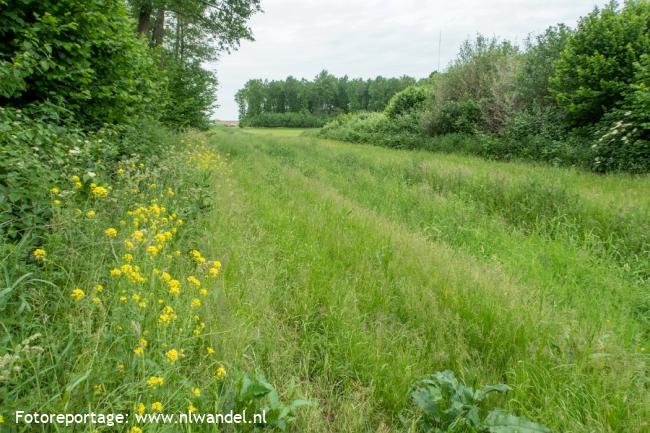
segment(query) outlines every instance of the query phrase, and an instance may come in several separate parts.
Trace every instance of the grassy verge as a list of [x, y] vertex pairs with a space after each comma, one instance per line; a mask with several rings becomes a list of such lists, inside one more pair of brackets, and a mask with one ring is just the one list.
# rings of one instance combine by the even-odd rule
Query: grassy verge
[[[113, 173], [66, 173], [67, 181], [42, 187], [50, 190], [52, 204], [50, 224], [37, 239], [28, 235], [18, 244], [1, 243], [0, 257], [3, 280], [0, 296], [2, 355], [0, 359], [0, 396], [2, 421], [17, 431], [69, 431], [70, 427], [53, 424], [37, 425], [20, 422], [14, 425], [14, 410], [29, 413], [120, 413], [129, 416], [129, 426], [84, 423], [76, 427], [80, 431], [164, 431], [170, 427], [160, 424], [139, 424], [134, 415], [165, 413], [223, 413], [247, 409], [250, 415], [265, 405], [269, 425], [284, 425], [294, 410], [272, 396], [277, 393], [261, 376], [237, 374], [238, 360], [225, 357], [223, 340], [217, 326], [222, 288], [219, 278], [225, 251], [212, 251], [208, 257], [198, 249], [213, 208], [215, 178], [227, 175], [227, 169], [216, 150], [207, 146], [200, 136], [191, 134], [184, 137], [166, 137], [173, 144], [158, 155], [121, 161]], [[184, 425], [182, 431], [194, 431], [192, 425]], [[252, 424], [236, 431], [254, 429]]]
[[213, 133], [212, 141], [231, 158], [232, 176], [217, 188], [232, 192], [218, 197], [219, 218], [210, 229], [215, 235], [212, 248], [228, 251], [228, 263], [223, 278], [225, 298], [224, 331], [235, 329], [229, 356], [264, 369], [276, 383], [297, 383], [302, 392], [321, 403], [301, 416], [299, 428], [304, 431], [397, 431], [397, 415], [409, 407], [409, 385], [431, 372], [450, 368], [472, 385], [506, 381], [514, 390], [499, 403], [510, 410], [550, 425], [555, 431], [645, 431], [649, 404], [646, 386], [648, 337], [647, 306], [647, 240], [642, 236], [648, 225], [647, 179], [618, 176], [601, 177], [568, 170], [491, 162], [451, 155], [406, 152], [305, 138], [274, 137], [220, 130]]

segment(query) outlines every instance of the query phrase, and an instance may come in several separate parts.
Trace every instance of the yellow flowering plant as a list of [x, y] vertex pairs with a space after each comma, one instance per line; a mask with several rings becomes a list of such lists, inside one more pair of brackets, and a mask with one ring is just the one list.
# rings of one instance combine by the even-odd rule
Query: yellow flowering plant
[[[214, 406], [218, 401], [233, 401], [224, 394], [235, 393], [235, 375], [226, 374], [226, 360], [218, 358], [216, 349], [220, 343], [211, 310], [214, 302], [219, 302], [217, 277], [222, 262], [194, 245], [199, 240], [185, 232], [200, 215], [204, 197], [193, 192], [194, 185], [203, 185], [223, 170], [226, 164], [207, 143], [199, 141], [191, 146], [185, 146], [144, 165], [137, 156], [120, 164], [120, 169], [107, 175], [103, 173], [67, 175], [62, 191], [56, 187], [46, 187], [46, 193], [62, 198], [53, 221], [58, 231], [26, 254], [43, 269], [43, 280], [58, 278], [55, 283], [65, 288], [64, 305], [46, 303], [42, 309], [57, 321], [44, 321], [41, 326], [58, 327], [51, 332], [65, 336], [54, 340], [39, 365], [56, 371], [56, 381], [49, 382], [41, 376], [40, 381], [53, 394], [60, 391], [60, 383], [73, 383], [83, 375], [91, 388], [92, 396], [77, 392], [70, 393], [70, 408], [96, 408], [107, 406], [142, 414], [148, 410], [178, 412]], [[70, 341], [67, 350], [56, 344]], [[140, 427], [132, 427], [130, 431], [140, 431]], [[214, 296], [208, 298], [208, 287]], [[187, 189], [182, 182], [193, 185]]]

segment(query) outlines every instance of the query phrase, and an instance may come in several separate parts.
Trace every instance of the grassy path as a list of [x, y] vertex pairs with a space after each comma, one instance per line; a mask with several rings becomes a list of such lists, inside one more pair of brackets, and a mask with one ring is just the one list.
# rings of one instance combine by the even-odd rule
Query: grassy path
[[471, 385], [505, 381], [514, 389], [500, 404], [563, 432], [642, 432], [649, 428], [648, 357], [650, 325], [648, 238], [650, 223], [650, 182], [647, 178], [603, 177], [552, 168], [493, 163], [465, 157], [406, 152], [299, 137], [289, 132], [217, 130], [209, 138], [221, 152], [229, 154], [230, 174], [217, 182], [217, 209], [209, 217], [201, 250], [213, 255], [226, 251], [223, 281], [224, 301], [213, 313], [223, 336], [221, 351], [230, 359], [240, 359], [243, 367], [260, 369], [288, 390], [318, 401], [319, 407], [304, 412], [296, 427], [300, 431], [397, 431], [397, 415], [409, 405], [408, 386], [428, 373], [450, 368]]

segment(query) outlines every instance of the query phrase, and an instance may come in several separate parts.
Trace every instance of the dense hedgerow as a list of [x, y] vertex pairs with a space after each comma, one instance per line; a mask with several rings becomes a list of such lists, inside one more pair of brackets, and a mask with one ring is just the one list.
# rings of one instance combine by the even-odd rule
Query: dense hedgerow
[[[326, 137], [391, 146], [466, 152], [496, 159], [507, 160], [515, 158], [577, 166], [600, 172], [621, 171], [640, 173], [650, 171], [650, 80], [650, 39], [650, 8], [646, 2], [629, 1], [621, 8], [615, 3], [611, 3], [581, 19], [575, 32], [562, 25], [550, 27], [542, 34], [527, 41], [526, 50], [522, 52], [509, 42], [480, 36], [463, 44], [457, 58], [446, 72], [433, 74], [421, 89], [427, 89], [427, 101], [410, 112], [409, 121], [387, 109], [386, 117], [362, 114], [341, 117], [325, 126], [321, 134]], [[400, 106], [399, 94], [389, 103], [389, 107]], [[457, 134], [467, 134], [465, 143], [457, 142]]]
[[119, 0], [96, 0], [85, 2], [74, 0], [52, 1], [28, 1], [21, 2], [1, 2], [0, 31], [0, 106], [21, 108], [45, 102], [63, 106], [74, 114], [84, 129], [101, 126], [106, 123], [127, 123], [132, 117], [141, 117], [160, 110], [162, 102], [160, 92], [164, 82], [163, 76], [146, 44], [133, 33], [133, 25], [124, 2]]

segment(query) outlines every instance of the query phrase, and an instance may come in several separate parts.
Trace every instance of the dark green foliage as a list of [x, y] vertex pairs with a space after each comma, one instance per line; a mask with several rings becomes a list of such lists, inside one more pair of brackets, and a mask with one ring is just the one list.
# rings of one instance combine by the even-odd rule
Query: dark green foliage
[[561, 24], [547, 28], [541, 35], [534, 38], [529, 38], [527, 42], [527, 49], [523, 55], [516, 76], [516, 101], [517, 109], [522, 111], [552, 106], [555, 110], [559, 109], [549, 91], [549, 80], [555, 73], [555, 64], [573, 33], [567, 26]]
[[[415, 84], [415, 79], [410, 77], [392, 78], [388, 79], [380, 76], [370, 80], [355, 79], [349, 80], [347, 76], [338, 78], [323, 70], [313, 81], [295, 79], [291, 76], [283, 81], [250, 80], [237, 93], [235, 98], [239, 106], [239, 120], [242, 125], [253, 125], [249, 119], [255, 119], [254, 126], [289, 126], [289, 123], [278, 125], [279, 120], [284, 118], [296, 126], [310, 127], [314, 124], [309, 117], [304, 117], [306, 123], [297, 125], [293, 122], [301, 117], [296, 116], [265, 116], [269, 114], [306, 112], [323, 119], [343, 113], [358, 111], [381, 111], [386, 107], [393, 95], [411, 85]], [[272, 123], [266, 124], [262, 122], [267, 119]]]
[[167, 95], [169, 103], [161, 114], [161, 122], [179, 128], [191, 127], [205, 129], [210, 125], [209, 115], [216, 102], [217, 80], [214, 73], [202, 68], [198, 61], [179, 63], [173, 59], [169, 59], [166, 68], [168, 79]]
[[261, 113], [254, 116], [249, 116], [239, 122], [241, 127], [280, 127], [303, 128], [316, 128], [324, 126], [331, 118], [331, 116], [321, 115], [317, 115], [304, 111], [300, 112], [268, 113]]
[[119, 0], [95, 0], [80, 2], [75, 0], [41, 1], [24, 0], [18, 2], [2, 0], [0, 4], [0, 105], [18, 107], [48, 101], [65, 106], [81, 120], [84, 127], [99, 126], [105, 123], [123, 123], [133, 117], [156, 113], [161, 77], [146, 46], [134, 36], [132, 23], [123, 2]]
[[432, 134], [463, 133], [474, 133], [478, 130], [481, 119], [481, 107], [474, 99], [467, 99], [462, 101], [458, 101], [452, 100], [446, 101], [437, 109], [440, 111], [433, 115], [428, 125], [428, 129]]
[[620, 12], [616, 3], [610, 3], [601, 10], [597, 9], [580, 20], [577, 30], [567, 43], [556, 65], [556, 71], [551, 80], [552, 91], [558, 102], [567, 111], [569, 123], [573, 126], [588, 126], [599, 122], [604, 114], [613, 109], [621, 102], [635, 76], [635, 65], [644, 54], [650, 54], [650, 2], [633, 0], [626, 3]]
[[420, 111], [423, 107], [424, 103], [429, 95], [429, 91], [425, 88], [420, 86], [410, 86], [405, 89], [395, 94], [390, 100], [384, 111], [389, 118], [394, 119], [402, 115]]

